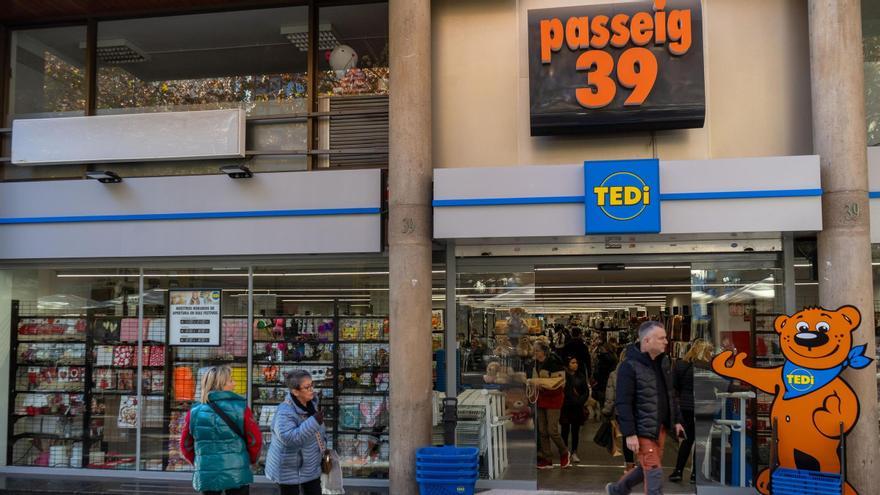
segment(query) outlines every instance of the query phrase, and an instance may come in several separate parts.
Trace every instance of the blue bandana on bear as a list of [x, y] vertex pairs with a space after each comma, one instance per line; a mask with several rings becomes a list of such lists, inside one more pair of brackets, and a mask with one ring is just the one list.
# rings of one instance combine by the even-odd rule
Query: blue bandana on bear
[[873, 360], [865, 356], [866, 344], [852, 348], [844, 362], [833, 368], [820, 370], [799, 366], [787, 360], [783, 367], [783, 381], [785, 388], [784, 400], [796, 398], [810, 393], [823, 387], [839, 376], [846, 367], [851, 367], [855, 369], [861, 369], [867, 367]]

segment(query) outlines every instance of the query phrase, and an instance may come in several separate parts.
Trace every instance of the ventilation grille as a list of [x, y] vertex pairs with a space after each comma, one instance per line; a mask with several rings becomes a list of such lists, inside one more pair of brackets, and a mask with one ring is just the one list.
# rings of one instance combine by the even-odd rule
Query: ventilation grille
[[350, 111], [369, 112], [363, 115], [337, 116], [330, 118], [330, 132], [329, 147], [330, 151], [378, 149], [378, 153], [330, 154], [330, 167], [339, 167], [388, 166], [389, 128], [388, 110], [389, 106], [388, 95], [370, 95], [368, 96], [339, 96], [330, 98], [330, 112]]

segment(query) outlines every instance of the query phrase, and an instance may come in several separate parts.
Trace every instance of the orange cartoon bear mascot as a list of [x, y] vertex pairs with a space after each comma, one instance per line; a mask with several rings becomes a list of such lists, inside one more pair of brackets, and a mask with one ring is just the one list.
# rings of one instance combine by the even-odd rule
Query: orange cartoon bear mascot
[[[821, 308], [807, 308], [791, 316], [781, 315], [775, 319], [774, 325], [786, 363], [776, 368], [754, 368], [744, 364], [747, 354], [724, 351], [712, 360], [712, 369], [720, 375], [750, 384], [764, 392], [776, 396], [772, 405], [771, 419], [778, 427], [778, 462], [780, 467], [834, 473], [840, 472], [839, 446], [841, 439], [841, 422], [845, 435], [853, 428], [859, 417], [859, 401], [853, 390], [839, 375], [847, 367], [858, 369], [867, 367], [873, 360], [864, 355], [866, 345], [853, 347], [852, 332], [860, 325], [861, 315], [856, 307], [844, 306], [834, 311]], [[756, 485], [761, 494], [771, 494], [770, 470], [766, 469], [759, 474]], [[843, 494], [858, 494], [848, 483]]]

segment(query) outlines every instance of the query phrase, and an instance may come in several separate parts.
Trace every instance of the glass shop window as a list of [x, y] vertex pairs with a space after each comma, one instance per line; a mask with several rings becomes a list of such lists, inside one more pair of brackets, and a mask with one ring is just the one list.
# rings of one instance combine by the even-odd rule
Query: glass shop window
[[11, 73], [9, 93], [8, 124], [14, 119], [84, 115], [86, 104], [85, 79], [85, 48], [86, 30], [85, 25], [53, 28], [18, 30], [11, 32]]
[[97, 61], [97, 107], [100, 114], [138, 112], [201, 110], [243, 107], [251, 115], [303, 112], [308, 91], [306, 74], [308, 19], [307, 6], [271, 9], [136, 19], [103, 22], [98, 25]]
[[865, 94], [868, 142], [868, 146], [880, 146], [880, 3], [873, 0], [862, 0], [862, 18], [864, 53], [865, 83]]

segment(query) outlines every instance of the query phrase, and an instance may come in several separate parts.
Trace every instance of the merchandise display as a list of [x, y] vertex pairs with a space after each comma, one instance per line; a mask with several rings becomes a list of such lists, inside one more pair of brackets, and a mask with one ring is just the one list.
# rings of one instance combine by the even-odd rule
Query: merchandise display
[[[286, 397], [285, 374], [301, 368], [311, 374], [329, 434], [329, 445], [339, 452], [345, 476], [387, 478], [389, 457], [389, 321], [383, 316], [285, 316], [255, 318], [249, 329], [248, 319], [237, 316], [222, 316], [220, 345], [215, 347], [168, 346], [166, 342], [166, 303], [145, 303], [142, 325], [136, 317], [85, 313], [77, 318], [31, 317], [39, 311], [14, 303], [12, 346], [16, 360], [10, 372], [15, 384], [10, 397], [15, 409], [10, 419], [9, 464], [17, 465], [103, 469], [136, 469], [138, 431], [141, 439], [140, 470], [190, 471], [194, 468], [181, 455], [178, 443], [186, 414], [201, 394], [201, 378], [213, 365], [230, 365], [236, 393], [245, 396], [250, 388], [252, 409], [264, 437], [264, 448], [256, 469], [261, 474], [272, 435], [271, 426], [277, 407]], [[442, 313], [435, 316], [435, 332], [442, 338]], [[253, 367], [247, 367], [250, 349]], [[248, 330], [253, 331], [253, 340], [248, 342]]]
[[345, 476], [357, 476], [386, 478], [388, 474], [388, 424], [387, 397], [389, 390], [389, 326], [387, 318], [369, 317], [292, 316], [284, 315], [271, 318], [259, 318], [254, 321], [252, 388], [252, 402], [255, 417], [263, 433], [264, 447], [258, 462], [257, 472], [261, 473], [265, 463], [265, 456], [272, 439], [271, 428], [277, 405], [285, 399], [287, 392], [284, 382], [285, 373], [302, 368], [311, 374], [320, 406], [325, 412], [325, 422], [331, 446], [338, 451]]
[[8, 464], [25, 465], [51, 467], [83, 467], [84, 420], [86, 416], [87, 334], [87, 321], [79, 318], [14, 317], [12, 323], [12, 347], [15, 359], [11, 367], [12, 385], [10, 392], [10, 403], [14, 406], [9, 418]]

